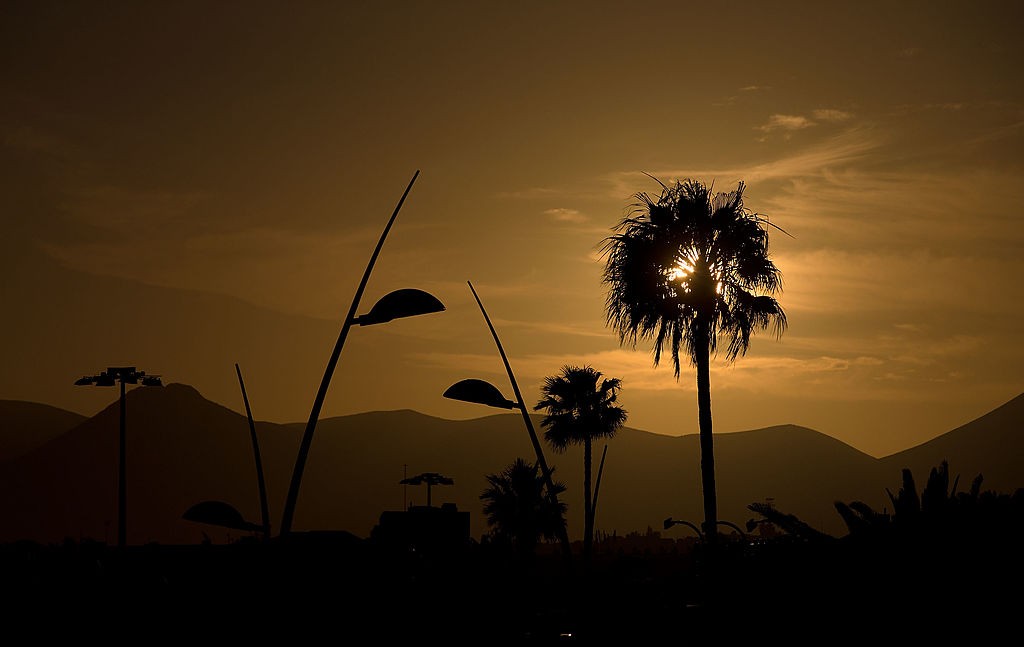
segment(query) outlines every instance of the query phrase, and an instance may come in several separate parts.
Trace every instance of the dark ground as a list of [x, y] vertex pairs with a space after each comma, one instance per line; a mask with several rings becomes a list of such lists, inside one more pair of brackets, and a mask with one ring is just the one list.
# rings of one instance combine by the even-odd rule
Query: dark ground
[[571, 573], [551, 546], [531, 563], [516, 559], [492, 546], [470, 544], [459, 549], [412, 552], [350, 537], [309, 535], [286, 543], [249, 541], [228, 545], [110, 547], [90, 542], [43, 546], [25, 542], [1, 546], [4, 625], [13, 635], [32, 636], [34, 642], [62, 641], [145, 644], [189, 640], [298, 644], [346, 642], [357, 644], [544, 644], [559, 643], [628, 645], [650, 642], [688, 643], [710, 637], [727, 644], [744, 644], [775, 636], [791, 644], [831, 644], [878, 639], [1000, 635], [1010, 627], [1016, 636], [1022, 601], [1020, 538], [1002, 537], [987, 550], [940, 545], [867, 550], [839, 542], [820, 547], [783, 540], [764, 543], [729, 542], [714, 553], [702, 547], [691, 551], [605, 550], [586, 571], [578, 554]]

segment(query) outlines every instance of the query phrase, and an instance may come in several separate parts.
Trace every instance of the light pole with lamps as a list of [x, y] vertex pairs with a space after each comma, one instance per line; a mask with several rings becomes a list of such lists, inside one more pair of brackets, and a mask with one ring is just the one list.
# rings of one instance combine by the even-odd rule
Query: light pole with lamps
[[[486, 381], [475, 379], [466, 379], [452, 385], [444, 392], [443, 396], [452, 399], [482, 404], [498, 408], [511, 409], [515, 408], [520, 410], [544, 478], [549, 499], [557, 510], [558, 501], [551, 475], [551, 471], [548, 466], [532, 420], [505, 352], [494, 327], [484, 307], [471, 282], [467, 282], [487, 324], [505, 367], [517, 401], [507, 400], [496, 387]], [[572, 559], [572, 551], [566, 524], [560, 524], [560, 541], [567, 566], [571, 569]]]
[[85, 376], [75, 381], [76, 386], [94, 385], [99, 386], [112, 386], [119, 383], [120, 387], [119, 410], [120, 408], [119, 441], [118, 515], [118, 545], [121, 549], [126, 546], [126, 510], [127, 506], [126, 481], [126, 384], [141, 384], [145, 386], [162, 386], [160, 376], [148, 375], [143, 371], [139, 371], [134, 367], [108, 367], [107, 370], [92, 376]]
[[302, 477], [318, 419], [328, 388], [350, 328], [354, 324], [362, 326], [384, 323], [393, 319], [443, 311], [445, 306], [437, 299], [424, 291], [413, 289], [396, 290], [382, 297], [366, 315], [357, 316], [359, 302], [379, 253], [394, 222], [419, 173], [416, 171], [383, 231], [364, 272], [327, 365], [301, 440], [285, 504], [279, 535], [284, 536], [290, 534]]

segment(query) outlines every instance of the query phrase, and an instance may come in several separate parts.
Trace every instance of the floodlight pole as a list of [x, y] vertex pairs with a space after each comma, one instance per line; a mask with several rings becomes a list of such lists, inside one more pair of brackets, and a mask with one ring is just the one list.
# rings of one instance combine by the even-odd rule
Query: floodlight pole
[[[471, 291], [481, 311], [494, 340], [507, 372], [514, 393], [537, 457], [537, 461], [541, 468], [550, 501], [557, 506], [558, 502], [550, 470], [545, 459], [544, 454], [531, 418], [509, 362], [495, 329], [484, 307], [471, 282], [467, 281]], [[560, 524], [560, 542], [567, 565], [571, 570], [572, 560], [572, 552], [566, 524]]]
[[119, 448], [118, 471], [118, 548], [124, 548], [127, 544], [127, 526], [126, 521], [127, 499], [126, 440], [126, 380], [136, 385], [142, 377], [142, 384], [146, 386], [162, 386], [159, 376], [146, 376], [145, 372], [136, 370], [136, 367], [108, 367], [106, 371], [96, 375], [83, 377], [74, 383], [78, 386], [93, 385], [112, 386], [119, 382], [119, 433], [118, 444]]
[[126, 520], [127, 498], [126, 491], [127, 487], [126, 468], [126, 399], [125, 374], [119, 374], [118, 379], [120, 386], [119, 407], [120, 411], [119, 436], [119, 470], [118, 493], [118, 547], [123, 548], [127, 545], [126, 538], [127, 531]]
[[290, 533], [302, 477], [318, 418], [334, 371], [346, 338], [351, 327], [356, 318], [359, 302], [372, 270], [386, 238], [404, 202], [419, 174], [417, 169], [405, 190], [384, 230], [368, 263], [353, 299], [348, 314], [344, 320], [340, 333], [328, 362], [320, 385], [301, 441], [292, 475], [279, 534], [283, 536]]

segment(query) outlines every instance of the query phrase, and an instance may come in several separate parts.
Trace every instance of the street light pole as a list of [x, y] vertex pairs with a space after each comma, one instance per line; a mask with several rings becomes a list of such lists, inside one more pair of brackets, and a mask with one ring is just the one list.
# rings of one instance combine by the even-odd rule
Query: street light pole
[[[470, 289], [480, 309], [493, 338], [507, 372], [517, 403], [517, 407], [521, 412], [539, 464], [541, 468], [550, 501], [557, 508], [558, 502], [550, 470], [544, 456], [543, 450], [519, 387], [505, 352], [494, 327], [484, 307], [471, 282], [467, 281]], [[567, 565], [571, 568], [572, 558], [572, 551], [566, 524], [561, 524], [559, 528], [560, 532], [560, 540]]]
[[127, 497], [126, 492], [127, 488], [126, 459], [126, 388], [123, 374], [119, 381], [120, 391], [119, 405], [120, 409], [119, 442], [118, 520], [118, 546], [122, 548], [127, 545], [126, 536], [127, 532], [126, 521]]
[[269, 513], [269, 508], [264, 473], [255, 425], [241, 372], [238, 363], [234, 363], [243, 399], [250, 430], [251, 441], [253, 448], [261, 511], [261, 517], [264, 540], [269, 540], [271, 531]]
[[95, 375], [82, 377], [74, 383], [78, 386], [92, 385], [101, 386], [112, 386], [118, 382], [120, 388], [119, 403], [119, 449], [118, 472], [118, 546], [123, 549], [127, 544], [127, 481], [126, 458], [126, 383], [138, 384], [141, 380], [142, 386], [163, 386], [160, 377], [155, 375], [148, 375], [143, 371], [139, 371], [134, 367], [109, 367], [107, 370]]
[[290, 533], [302, 477], [320, 412], [322, 408], [328, 387], [352, 324], [369, 325], [385, 322], [395, 318], [440, 311], [445, 308], [437, 299], [422, 291], [409, 289], [396, 291], [382, 298], [367, 315], [357, 317], [359, 302], [386, 238], [419, 173], [416, 171], [388, 221], [372, 254], [357, 289], [337, 340], [324, 372], [299, 448], [289, 487], [279, 534], [284, 537]]

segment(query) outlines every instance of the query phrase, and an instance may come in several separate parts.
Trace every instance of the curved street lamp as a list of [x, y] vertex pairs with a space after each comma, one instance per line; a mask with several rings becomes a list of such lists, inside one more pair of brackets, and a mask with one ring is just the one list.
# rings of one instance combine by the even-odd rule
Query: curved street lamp
[[290, 533], [302, 477], [318, 419], [331, 379], [350, 328], [354, 324], [362, 326], [384, 323], [393, 319], [444, 311], [444, 305], [433, 296], [420, 290], [410, 289], [397, 290], [381, 298], [366, 315], [356, 316], [360, 300], [374, 265], [386, 238], [397, 216], [419, 173], [416, 171], [383, 231], [364, 272], [323, 375], [299, 448], [284, 509], [280, 532], [282, 536]]
[[[486, 381], [475, 379], [466, 379], [451, 385], [442, 396], [452, 399], [476, 403], [498, 408], [511, 409], [515, 408], [520, 410], [544, 478], [546, 487], [550, 501], [557, 510], [558, 501], [550, 470], [547, 463], [532, 420], [507, 357], [494, 327], [484, 307], [471, 282], [466, 281], [479, 307], [496, 345], [507, 372], [516, 400], [512, 401], [505, 398], [497, 388]], [[572, 559], [572, 552], [566, 525], [562, 524], [560, 528], [560, 540], [567, 567], [571, 569]]]
[[154, 375], [148, 375], [143, 371], [139, 371], [134, 367], [108, 367], [104, 372], [91, 376], [84, 376], [75, 381], [75, 386], [113, 386], [120, 383], [119, 409], [120, 407], [119, 442], [118, 514], [118, 546], [122, 548], [126, 546], [126, 511], [127, 507], [126, 476], [126, 384], [141, 384], [145, 386], [163, 386], [160, 376]]
[[249, 426], [256, 470], [261, 511], [262, 531], [265, 540], [269, 540], [271, 529], [269, 514], [269, 507], [266, 489], [264, 473], [255, 425], [241, 372], [238, 363], [234, 363], [244, 403]]

